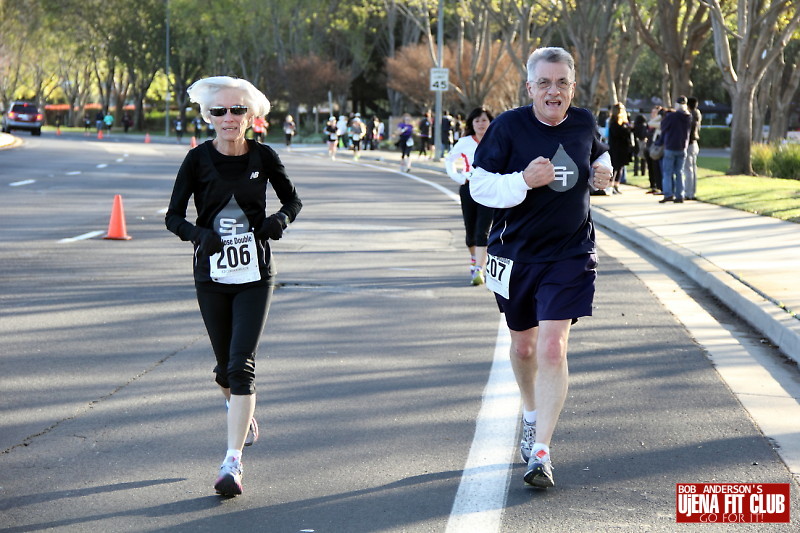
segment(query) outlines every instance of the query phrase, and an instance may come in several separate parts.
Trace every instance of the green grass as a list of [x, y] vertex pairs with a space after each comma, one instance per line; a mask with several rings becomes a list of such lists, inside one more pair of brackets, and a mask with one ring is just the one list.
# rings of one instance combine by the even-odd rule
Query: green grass
[[[723, 157], [698, 156], [698, 171], [697, 200], [792, 222], [800, 223], [800, 180], [775, 178], [762, 176], [726, 175], [730, 159]], [[646, 176], [633, 176], [631, 165], [627, 172], [627, 181], [629, 185], [646, 188], [650, 185]]]

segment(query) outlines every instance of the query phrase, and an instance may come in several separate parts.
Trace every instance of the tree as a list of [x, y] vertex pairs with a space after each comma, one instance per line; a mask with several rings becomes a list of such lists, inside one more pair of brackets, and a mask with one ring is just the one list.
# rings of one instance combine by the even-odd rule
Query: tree
[[[430, 90], [429, 73], [434, 64], [429, 51], [429, 47], [425, 42], [413, 45], [408, 45], [395, 52], [394, 56], [386, 59], [387, 84], [388, 88], [401, 94], [416, 106], [417, 110], [424, 110], [431, 107], [433, 94]], [[445, 93], [446, 98], [453, 93]]]
[[501, 39], [518, 74], [518, 92], [517, 105], [521, 105], [529, 101], [524, 84], [527, 78], [527, 59], [533, 50], [549, 40], [556, 26], [550, 22], [557, 17], [554, 3], [550, 7], [544, 2], [531, 2], [527, 0], [499, 0], [488, 4], [491, 8], [490, 12], [498, 26]]
[[[600, 104], [598, 93], [602, 73], [607, 71], [609, 81], [609, 104], [618, 102], [614, 71], [610, 63], [609, 53], [614, 39], [614, 21], [621, 15], [618, 11], [619, 0], [601, 0], [590, 2], [578, 0], [561, 0], [561, 28], [574, 50], [576, 65], [576, 104], [598, 111]], [[628, 63], [624, 58], [628, 50], [638, 54], [639, 50], [635, 47], [620, 47], [619, 60], [615, 63], [620, 67]], [[626, 30], [628, 26], [622, 25], [620, 31]]]
[[[32, 73], [28, 69], [33, 57], [37, 55], [37, 51], [33, 47], [38, 41], [38, 31], [42, 27], [43, 15], [38, 3], [33, 1], [9, 1], [5, 0], [0, 3], [0, 101], [5, 108], [9, 102], [15, 98], [25, 81], [32, 82]], [[34, 99], [41, 103], [41, 95], [28, 88]]]
[[304, 103], [310, 106], [325, 101], [329, 90], [336, 93], [345, 93], [350, 83], [349, 74], [340, 71], [333, 60], [325, 60], [314, 54], [296, 58], [289, 63], [286, 68], [287, 77], [285, 81], [287, 90], [292, 96], [295, 101]]
[[[750, 158], [753, 135], [753, 109], [755, 92], [768, 67], [782, 54], [800, 21], [800, 11], [795, 0], [738, 0], [735, 22], [728, 24], [719, 0], [700, 0], [710, 9], [715, 47], [715, 57], [723, 75], [723, 83], [731, 96], [733, 115], [731, 138], [731, 156], [728, 174], [754, 174]], [[732, 45], [736, 52], [734, 61]]]
[[[418, 43], [421, 35], [421, 29], [412, 17], [407, 16], [406, 11], [398, 4], [397, 0], [382, 0], [386, 15], [384, 19], [383, 32], [379, 32], [376, 41], [376, 50], [387, 60], [394, 59], [398, 50], [413, 43]], [[403, 93], [391, 87], [387, 84], [387, 92], [391, 114], [395, 116], [400, 115], [404, 110], [404, 100]]]
[[[786, 137], [789, 125], [790, 107], [800, 85], [800, 71], [796, 62], [800, 48], [800, 43], [793, 41], [787, 48], [772, 64], [765, 75], [760, 92], [764, 94], [764, 111], [756, 116], [766, 117], [768, 109], [770, 115], [768, 142], [777, 143]], [[754, 122], [754, 130], [756, 134], [761, 128]], [[788, 62], [787, 57], [791, 58]]]
[[[710, 36], [711, 24], [708, 15], [707, 3], [702, 0], [656, 0], [646, 3], [634, 0], [629, 0], [629, 5], [638, 31], [647, 45], [664, 63], [669, 87], [664, 87], [662, 97], [665, 102], [673, 102], [680, 94], [692, 94], [692, 82], [690, 76], [695, 59], [705, 40]], [[645, 15], [647, 11], [654, 13], [650, 18]]]
[[460, 0], [460, 8], [457, 12], [457, 29], [455, 43], [450, 48], [451, 63], [447, 65], [450, 69], [451, 86], [460, 100], [460, 107], [467, 112], [476, 107], [486, 105], [491, 107], [500, 106], [509, 101], [513, 102], [513, 96], [516, 92], [517, 84], [513, 84], [511, 94], [500, 95], [504, 87], [508, 87], [508, 73], [513, 70], [513, 65], [508, 56], [507, 50], [495, 36], [491, 23], [490, 11], [487, 3]]

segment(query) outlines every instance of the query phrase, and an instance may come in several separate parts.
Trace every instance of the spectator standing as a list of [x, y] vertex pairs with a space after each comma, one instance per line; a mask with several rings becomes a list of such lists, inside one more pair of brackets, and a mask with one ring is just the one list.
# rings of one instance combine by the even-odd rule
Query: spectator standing
[[648, 130], [647, 123], [647, 119], [641, 114], [637, 114], [634, 120], [633, 129], [633, 133], [636, 146], [633, 157], [634, 165], [633, 171], [635, 176], [641, 174], [643, 177], [647, 172], [645, 153], [646, 143]]
[[690, 200], [695, 200], [696, 196], [697, 176], [697, 158], [699, 151], [699, 136], [702, 119], [702, 115], [698, 108], [698, 99], [690, 96], [687, 100], [687, 105], [691, 118], [691, 125], [690, 129], [686, 160], [684, 165], [685, 183], [685, 199]]
[[676, 100], [675, 109], [664, 116], [661, 123], [661, 132], [664, 143], [664, 155], [662, 161], [662, 189], [664, 196], [659, 203], [664, 203], [672, 201], [676, 203], [684, 203], [684, 179], [683, 168], [685, 162], [691, 124], [691, 116], [686, 105], [687, 100], [685, 96], [679, 96]]
[[433, 126], [431, 117], [432, 115], [430, 110], [427, 110], [419, 122], [418, 127], [420, 142], [420, 149], [418, 154], [419, 158], [425, 157], [426, 159], [432, 156], [427, 153], [431, 146], [432, 132], [432, 126]]
[[607, 188], [611, 184], [612, 170], [606, 146], [600, 141], [595, 118], [589, 110], [570, 106], [575, 92], [575, 65], [572, 56], [563, 48], [539, 48], [528, 58], [526, 90], [533, 104], [505, 111], [493, 121], [476, 151], [473, 172], [470, 178], [470, 192], [477, 202], [496, 208], [489, 240], [486, 285], [495, 293], [498, 306], [503, 313], [511, 335], [511, 364], [523, 401], [522, 440], [519, 453], [527, 464], [523, 480], [530, 485], [543, 488], [554, 486], [550, 448], [551, 440], [567, 395], [568, 385], [567, 349], [571, 325], [580, 317], [591, 316], [597, 265], [595, 234], [590, 209], [590, 190]]
[[384, 122], [380, 120], [376, 115], [373, 119], [376, 128], [377, 134], [377, 139], [373, 149], [377, 149], [379, 145], [378, 146], [378, 142], [384, 140], [386, 137], [385, 126]]
[[625, 177], [626, 167], [631, 161], [633, 151], [632, 138], [632, 127], [629, 121], [625, 105], [619, 102], [613, 105], [609, 119], [609, 132], [608, 143], [612, 166], [614, 173], [612, 190], [614, 194], [620, 194], [619, 185], [625, 182]]
[[124, 129], [124, 133], [128, 133], [130, 128], [133, 124], [133, 123], [132, 119], [128, 113], [125, 113], [122, 119], [122, 124]]
[[95, 124], [97, 132], [100, 133], [104, 127], [105, 122], [104, 121], [105, 116], [103, 112], [99, 110], [97, 111], [95, 118]]
[[90, 133], [91, 123], [91, 119], [88, 113], [85, 113], [83, 118], [84, 128], [84, 136], [88, 136]]
[[661, 157], [656, 158], [651, 152], [653, 147], [657, 142], [661, 143], [661, 122], [663, 118], [664, 111], [661, 106], [655, 106], [651, 109], [650, 118], [648, 121], [648, 131], [646, 143], [645, 157], [647, 165], [650, 188], [647, 193], [657, 195], [661, 193], [662, 182]]
[[453, 143], [453, 118], [448, 111], [444, 111], [442, 116], [441, 127], [441, 133], [442, 151], [443, 155], [448, 153]]

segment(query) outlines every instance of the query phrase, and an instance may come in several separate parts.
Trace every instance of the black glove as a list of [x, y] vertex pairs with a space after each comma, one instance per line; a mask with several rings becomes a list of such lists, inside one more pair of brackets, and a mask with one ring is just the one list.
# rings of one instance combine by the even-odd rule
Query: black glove
[[193, 231], [191, 240], [197, 247], [198, 254], [210, 256], [223, 250], [223, 245], [221, 237], [217, 233], [212, 230], [197, 226]]
[[288, 219], [287, 215], [281, 212], [277, 212], [264, 220], [256, 234], [259, 239], [263, 239], [268, 238], [274, 240], [278, 240], [282, 237], [283, 231], [288, 225]]

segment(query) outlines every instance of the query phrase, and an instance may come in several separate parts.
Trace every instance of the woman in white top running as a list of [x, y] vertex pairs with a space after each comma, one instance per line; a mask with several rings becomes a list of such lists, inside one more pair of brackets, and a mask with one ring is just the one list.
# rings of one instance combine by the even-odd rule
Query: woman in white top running
[[480, 285], [484, 283], [484, 277], [483, 272], [486, 264], [488, 236], [491, 228], [493, 213], [493, 209], [477, 203], [472, 197], [469, 190], [469, 178], [472, 171], [475, 151], [494, 117], [489, 111], [481, 106], [472, 110], [466, 119], [465, 134], [455, 144], [445, 159], [445, 165], [448, 175], [461, 186], [459, 190], [462, 210], [466, 233], [466, 244], [471, 255], [470, 276], [472, 285]]

